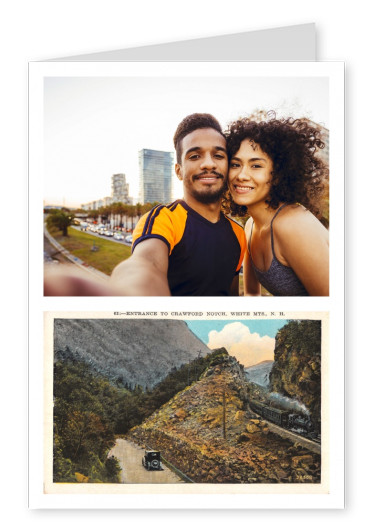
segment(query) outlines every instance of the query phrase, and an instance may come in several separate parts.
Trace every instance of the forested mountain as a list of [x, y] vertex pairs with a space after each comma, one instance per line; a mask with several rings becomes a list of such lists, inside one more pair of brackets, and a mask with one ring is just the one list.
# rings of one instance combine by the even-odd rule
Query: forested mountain
[[180, 366], [199, 356], [203, 356], [210, 352], [209, 348], [192, 333], [184, 321], [155, 319], [54, 319], [54, 348], [55, 358], [63, 358], [66, 351], [78, 361], [83, 361], [103, 375], [122, 384], [132, 388], [139, 385], [145, 388], [152, 388], [166, 376], [172, 369]]
[[321, 409], [321, 321], [311, 320], [292, 320], [276, 333], [275, 360], [270, 375], [270, 391], [279, 393], [290, 398], [297, 399], [307, 407], [316, 425], [320, 423]]
[[138, 385], [131, 390], [106, 378], [85, 362], [79, 361], [66, 349], [63, 357], [57, 356], [54, 366], [54, 482], [74, 482], [78, 480], [93, 482], [117, 482], [119, 469], [116, 458], [107, 459], [108, 452], [115, 442], [115, 434], [125, 434], [131, 428], [141, 423], [147, 417], [187, 386], [198, 380], [211, 361], [211, 354], [204, 357], [198, 357], [177, 369], [172, 369], [163, 381], [156, 385], [153, 390], [145, 391]]
[[74, 482], [79, 481], [102, 482], [118, 483], [120, 468], [115, 458], [107, 459], [108, 452], [115, 442], [115, 432], [119, 408], [127, 400], [130, 395], [129, 391], [116, 387], [107, 380], [94, 372], [85, 363], [65, 357], [67, 359], [54, 361], [54, 404], [53, 413], [54, 427], [53, 478], [54, 482]]

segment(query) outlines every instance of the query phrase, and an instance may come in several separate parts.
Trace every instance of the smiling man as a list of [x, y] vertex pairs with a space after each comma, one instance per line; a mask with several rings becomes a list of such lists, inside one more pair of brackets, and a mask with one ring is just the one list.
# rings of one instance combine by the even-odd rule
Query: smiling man
[[78, 273], [71, 268], [52, 270], [45, 274], [45, 295], [54, 296], [126, 295], [131, 296], [225, 296], [239, 294], [239, 274], [246, 247], [246, 241], [243, 228], [221, 212], [222, 195], [227, 186], [228, 161], [225, 140], [219, 122], [210, 114], [194, 114], [186, 117], [179, 125], [174, 136], [177, 161], [175, 168], [176, 175], [183, 182], [184, 198], [167, 205], [158, 205], [140, 219], [133, 234], [132, 256], [117, 266], [114, 270], [109, 281], [100, 282]]
[[221, 200], [223, 192], [227, 186], [228, 163], [225, 139], [218, 121], [210, 114], [194, 114], [186, 117], [179, 125], [174, 136], [177, 161], [175, 168], [176, 175], [183, 183], [184, 195], [182, 200], [178, 200], [168, 205], [159, 205], [143, 216], [137, 225], [133, 235], [132, 257], [115, 267], [110, 282], [131, 291], [129, 295], [217, 296], [238, 295], [238, 277], [246, 246], [243, 228], [221, 212]]

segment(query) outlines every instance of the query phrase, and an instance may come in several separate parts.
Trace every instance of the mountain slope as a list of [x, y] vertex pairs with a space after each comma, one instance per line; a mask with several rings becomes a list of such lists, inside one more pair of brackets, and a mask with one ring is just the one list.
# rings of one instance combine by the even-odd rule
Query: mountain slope
[[131, 386], [153, 387], [165, 377], [173, 367], [177, 367], [197, 357], [209, 353], [210, 349], [191, 332], [184, 321], [148, 319], [54, 319], [54, 351], [55, 357], [63, 358], [67, 355], [72, 355], [77, 359], [81, 359], [88, 363], [95, 369], [107, 377], [121, 381]]
[[243, 370], [234, 357], [229, 356], [225, 349], [214, 350], [212, 364], [198, 382], [186, 388], [148, 418], [141, 426], [133, 428], [127, 436], [138, 443], [161, 451], [165, 458], [196, 482], [231, 483], [269, 483], [318, 482], [320, 478], [320, 457], [271, 431], [265, 421], [261, 420], [248, 407], [248, 387]]

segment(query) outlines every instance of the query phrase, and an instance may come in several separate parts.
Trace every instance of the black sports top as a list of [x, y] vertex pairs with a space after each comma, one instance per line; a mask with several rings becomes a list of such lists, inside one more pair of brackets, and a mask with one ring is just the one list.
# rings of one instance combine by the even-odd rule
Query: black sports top
[[133, 241], [132, 252], [139, 243], [150, 238], [156, 238], [166, 242], [169, 253], [168, 281], [172, 296], [225, 296], [230, 294], [230, 289], [234, 276], [239, 273], [242, 263], [246, 247], [246, 241], [243, 228], [237, 223], [221, 213], [219, 221], [215, 223], [209, 221], [187, 205], [184, 201], [179, 200], [167, 205], [158, 205], [140, 219], [133, 234]]

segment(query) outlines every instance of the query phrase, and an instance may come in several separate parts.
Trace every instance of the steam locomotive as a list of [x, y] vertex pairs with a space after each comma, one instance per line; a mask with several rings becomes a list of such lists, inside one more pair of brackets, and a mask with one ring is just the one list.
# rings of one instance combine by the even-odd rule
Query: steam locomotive
[[256, 400], [250, 400], [250, 406], [253, 411], [264, 418], [284, 428], [310, 438], [314, 438], [317, 439], [318, 435], [314, 432], [314, 428], [309, 415], [294, 413], [273, 407]]

